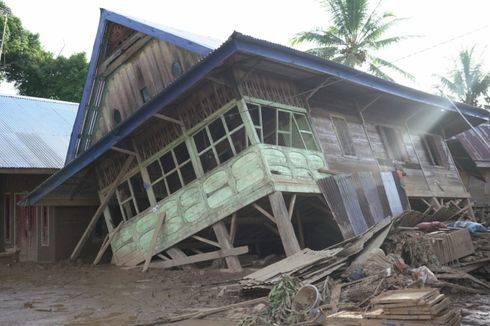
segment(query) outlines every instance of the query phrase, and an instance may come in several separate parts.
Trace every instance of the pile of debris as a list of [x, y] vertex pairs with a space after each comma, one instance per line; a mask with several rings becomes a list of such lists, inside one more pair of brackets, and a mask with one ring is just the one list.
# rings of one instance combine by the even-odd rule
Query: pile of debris
[[[307, 311], [297, 311], [294, 300], [288, 300], [292, 304], [283, 310], [303, 317], [299, 322], [314, 325], [380, 325], [388, 323], [410, 325], [459, 325], [461, 319], [459, 311], [451, 309], [449, 300], [444, 294], [440, 294], [438, 288], [475, 293], [482, 293], [490, 290], [490, 284], [484, 279], [489, 277], [490, 263], [490, 233], [471, 232], [471, 228], [453, 228], [439, 222], [420, 222], [422, 213], [408, 211], [395, 218], [386, 218], [363, 233], [355, 237], [321, 251], [306, 249], [244, 277], [240, 282], [243, 295], [252, 296], [262, 295], [276, 286], [285, 276], [304, 286], [312, 286], [320, 296], [313, 296]], [[267, 325], [262, 318], [261, 322], [253, 323], [249, 321], [244, 325]]]
[[448, 299], [444, 294], [440, 294], [437, 289], [426, 288], [424, 289], [412, 289], [388, 291], [372, 299], [370, 302], [373, 307], [372, 310], [366, 312], [344, 311], [327, 316], [325, 319], [327, 325], [357, 325], [362, 326], [395, 325], [415, 326], [424, 325], [458, 325], [461, 321], [461, 316], [459, 312], [450, 308], [450, 304]]

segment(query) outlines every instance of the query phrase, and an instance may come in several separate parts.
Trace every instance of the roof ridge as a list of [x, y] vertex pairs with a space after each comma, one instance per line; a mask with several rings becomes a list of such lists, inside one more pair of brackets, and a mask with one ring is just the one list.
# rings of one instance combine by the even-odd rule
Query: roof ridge
[[8, 97], [13, 98], [26, 99], [35, 100], [41, 102], [47, 102], [65, 104], [71, 104], [79, 106], [77, 105], [80, 103], [67, 101], [53, 99], [37, 97], [21, 95], [13, 94], [4, 94], [0, 93], [0, 97]]

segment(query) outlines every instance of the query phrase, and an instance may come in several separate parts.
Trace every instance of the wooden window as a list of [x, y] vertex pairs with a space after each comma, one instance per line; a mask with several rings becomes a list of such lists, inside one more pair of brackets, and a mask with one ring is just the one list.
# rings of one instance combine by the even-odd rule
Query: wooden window
[[196, 174], [187, 148], [185, 142], [182, 142], [173, 148], [160, 156], [160, 158], [154, 161], [147, 166], [151, 184], [156, 200], [160, 201], [181, 188], [185, 185], [196, 179]]
[[426, 134], [421, 136], [421, 139], [426, 157], [429, 163], [434, 166], [448, 166], [448, 158], [443, 146], [442, 137], [438, 136]]
[[4, 197], [4, 204], [3, 208], [4, 218], [4, 239], [5, 243], [9, 244], [12, 243], [13, 234], [12, 215], [11, 197], [10, 194], [5, 194]]
[[41, 238], [41, 246], [49, 246], [50, 239], [49, 234], [49, 207], [45, 206], [41, 206], [40, 209], [40, 218]]
[[146, 191], [146, 187], [139, 172], [120, 184], [117, 188], [116, 194], [121, 211], [123, 217], [125, 221], [135, 216], [140, 213], [146, 209], [150, 206], [149, 200]]
[[408, 161], [408, 155], [404, 141], [402, 136], [399, 130], [391, 127], [383, 126], [377, 126], [378, 131], [381, 137], [382, 142], [388, 157], [393, 160], [396, 161], [404, 162]]
[[318, 150], [310, 125], [305, 114], [269, 106], [253, 104], [248, 103], [247, 106], [256, 132], [261, 143], [312, 150]]
[[239, 112], [237, 107], [233, 107], [219, 118], [213, 121], [208, 125], [192, 136], [197, 150], [200, 163], [205, 173], [222, 164], [245, 149], [250, 144]]
[[140, 94], [142, 98], [143, 103], [145, 103], [149, 101], [151, 97], [149, 92], [148, 87], [147, 88], [146, 86], [141, 89], [140, 90]]
[[343, 155], [348, 156], [356, 156], [356, 153], [354, 145], [348, 126], [347, 122], [345, 118], [336, 116], [332, 116], [332, 121], [337, 137], [338, 138]]

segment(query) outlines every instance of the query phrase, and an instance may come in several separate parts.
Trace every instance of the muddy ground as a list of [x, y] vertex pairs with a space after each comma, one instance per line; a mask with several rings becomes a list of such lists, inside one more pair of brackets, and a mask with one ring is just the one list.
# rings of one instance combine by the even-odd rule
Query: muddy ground
[[[241, 300], [234, 291], [222, 291], [225, 287], [250, 271], [248, 269], [239, 275], [215, 269], [191, 270], [151, 270], [144, 274], [139, 269], [125, 270], [109, 265], [98, 266], [65, 264], [34, 264], [18, 263], [8, 266], [0, 263], [0, 325], [142, 325], [151, 323], [161, 317], [190, 312], [200, 308], [215, 307], [236, 302]], [[490, 325], [490, 295], [470, 295], [452, 294], [451, 298], [455, 306], [463, 310], [463, 325]], [[234, 325], [240, 311], [219, 316], [206, 320], [190, 321], [173, 324], [182, 326], [189, 325], [215, 326]]]
[[[150, 323], [158, 318], [176, 314], [192, 312], [199, 308], [214, 307], [241, 301], [234, 293], [222, 291], [223, 287], [239, 279], [240, 275], [214, 269], [184, 271], [180, 270], [151, 270], [143, 274], [140, 269], [125, 270], [109, 265], [37, 264], [17, 263], [9, 267], [0, 263], [0, 325], [132, 325]], [[233, 325], [232, 321], [226, 319], [219, 322], [215, 320], [206, 322], [173, 324], [178, 325]]]

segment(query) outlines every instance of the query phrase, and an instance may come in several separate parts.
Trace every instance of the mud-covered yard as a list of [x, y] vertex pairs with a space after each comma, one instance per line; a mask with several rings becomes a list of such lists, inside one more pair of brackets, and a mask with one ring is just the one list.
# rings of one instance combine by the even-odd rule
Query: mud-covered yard
[[[140, 269], [125, 270], [111, 265], [92, 266], [88, 265], [54, 264], [32, 264], [19, 263], [9, 266], [0, 264], [0, 325], [127, 325], [148, 324], [161, 317], [194, 311], [198, 308], [215, 307], [239, 301], [238, 297], [223, 290], [223, 287], [239, 279], [240, 275], [214, 269], [198, 269], [186, 271], [178, 270], [151, 270], [143, 274]], [[214, 320], [182, 323], [177, 325], [233, 325], [233, 322], [225, 317], [213, 316]]]
[[[0, 264], [0, 325], [138, 325], [152, 324], [157, 318], [195, 311], [200, 308], [216, 307], [236, 302], [241, 300], [234, 291], [224, 291], [225, 286], [228, 290], [246, 271], [239, 275], [216, 269], [172, 270], [151, 270], [143, 274], [140, 269], [125, 270], [111, 265], [98, 266], [65, 264], [34, 264], [18, 263], [11, 266]], [[490, 295], [468, 295], [449, 293], [454, 305], [462, 310], [463, 325], [490, 325]], [[200, 325], [207, 326], [234, 325], [236, 320], [240, 318], [240, 310], [219, 315], [214, 315], [205, 320], [180, 322], [172, 325]]]

